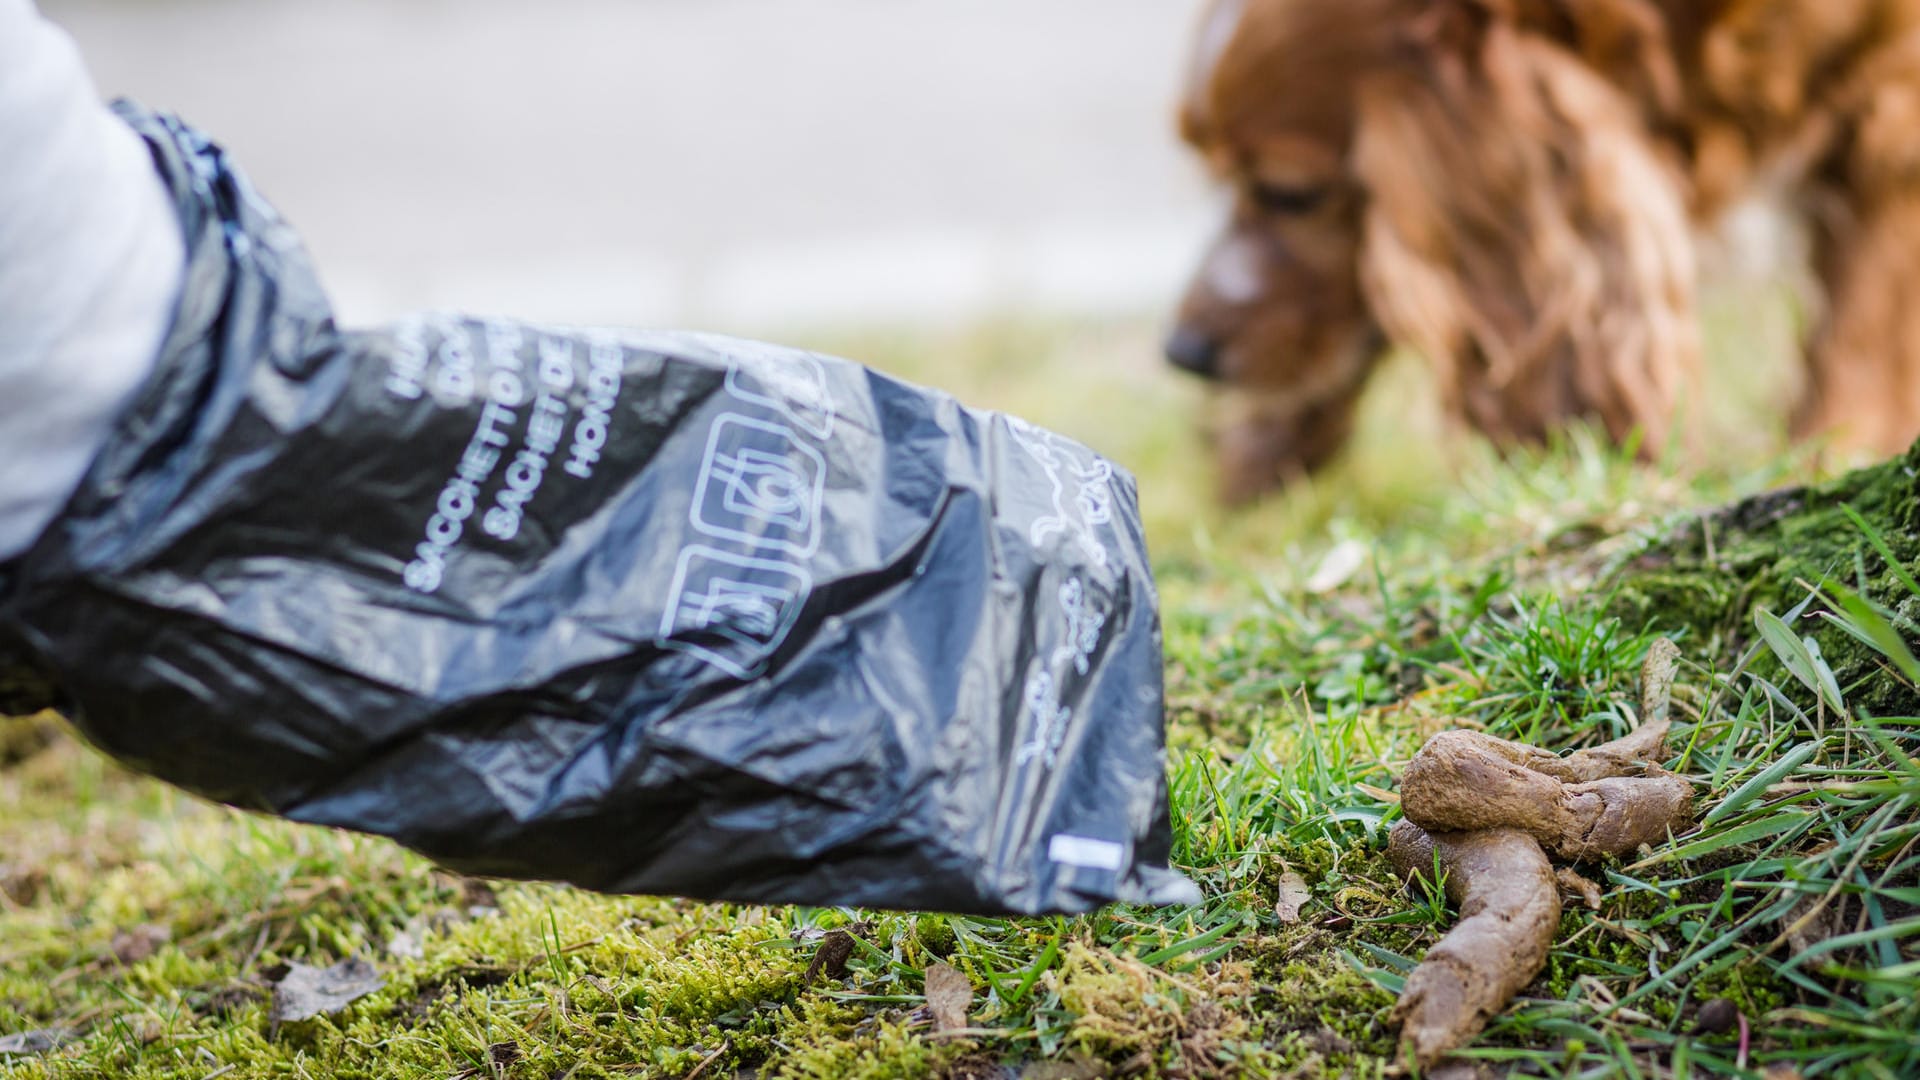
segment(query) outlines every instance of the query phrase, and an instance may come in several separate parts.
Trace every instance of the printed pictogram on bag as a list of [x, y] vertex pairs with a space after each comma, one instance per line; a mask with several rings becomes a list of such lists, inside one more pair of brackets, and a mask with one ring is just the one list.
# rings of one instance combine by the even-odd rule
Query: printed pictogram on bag
[[811, 578], [802, 567], [696, 545], [681, 551], [660, 631], [664, 646], [691, 653], [736, 678], [749, 678], [759, 673], [766, 659], [791, 630], [811, 590]]
[[715, 420], [697, 478], [690, 514], [693, 527], [707, 536], [804, 558], [812, 555], [819, 544], [821, 506], [824, 496], [825, 462], [819, 450], [798, 438], [789, 427], [728, 412]]

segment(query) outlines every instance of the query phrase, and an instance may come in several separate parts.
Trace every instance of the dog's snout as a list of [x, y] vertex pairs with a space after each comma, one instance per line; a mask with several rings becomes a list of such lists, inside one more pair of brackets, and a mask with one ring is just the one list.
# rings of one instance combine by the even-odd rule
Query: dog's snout
[[1164, 346], [1165, 355], [1174, 366], [1201, 376], [1210, 378], [1217, 377], [1220, 342], [1213, 336], [1189, 326], [1176, 327], [1168, 337]]

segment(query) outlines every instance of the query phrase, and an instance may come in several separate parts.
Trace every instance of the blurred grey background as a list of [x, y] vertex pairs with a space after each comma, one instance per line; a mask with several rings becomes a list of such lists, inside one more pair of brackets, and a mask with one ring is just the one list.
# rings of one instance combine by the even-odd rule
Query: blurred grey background
[[950, 323], [1004, 316], [1162, 316], [1212, 226], [1213, 195], [1173, 136], [1173, 103], [1197, 5], [1179, 0], [244, 0], [42, 0], [42, 10], [76, 36], [102, 91], [178, 112], [221, 140], [305, 236], [346, 322], [376, 321], [417, 308], [450, 308], [565, 322], [684, 326], [746, 334], [829, 326]]

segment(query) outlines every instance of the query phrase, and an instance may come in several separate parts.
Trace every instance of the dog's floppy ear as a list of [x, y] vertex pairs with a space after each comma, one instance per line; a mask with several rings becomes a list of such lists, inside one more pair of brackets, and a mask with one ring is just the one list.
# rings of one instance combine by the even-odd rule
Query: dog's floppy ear
[[1616, 438], [1640, 427], [1652, 444], [1662, 439], [1684, 380], [1697, 364], [1691, 240], [1680, 179], [1658, 154], [1633, 103], [1561, 47], [1517, 27], [1487, 0], [1442, 0], [1404, 36], [1403, 60], [1362, 86], [1353, 167], [1370, 195], [1360, 266], [1369, 301], [1388, 332], [1424, 352], [1437, 368], [1450, 406], [1496, 438], [1538, 438], [1575, 415], [1598, 417]]
[[1510, 15], [1509, 5], [1501, 0], [1433, 0], [1405, 18], [1401, 34], [1403, 48], [1409, 53], [1434, 57], [1448, 55], [1465, 55], [1477, 50], [1491, 26], [1498, 20]]
[[1208, 91], [1216, 67], [1238, 30], [1245, 13], [1246, 0], [1211, 0], [1202, 13], [1188, 63], [1178, 116], [1179, 129], [1183, 139], [1195, 146], [1202, 146], [1211, 140], [1216, 119], [1210, 115]]
[[1594, 70], [1602, 73], [1608, 83], [1626, 90], [1646, 114], [1673, 123], [1685, 108], [1683, 80], [1668, 29], [1668, 18], [1654, 0], [1558, 0], [1556, 6], [1572, 24], [1580, 55]]
[[1412, 52], [1465, 56], [1480, 48], [1495, 26], [1534, 32], [1570, 44], [1582, 60], [1616, 86], [1625, 89], [1648, 114], [1671, 118], [1681, 110], [1684, 89], [1668, 35], [1668, 19], [1657, 0], [1428, 0], [1407, 17], [1404, 37]]

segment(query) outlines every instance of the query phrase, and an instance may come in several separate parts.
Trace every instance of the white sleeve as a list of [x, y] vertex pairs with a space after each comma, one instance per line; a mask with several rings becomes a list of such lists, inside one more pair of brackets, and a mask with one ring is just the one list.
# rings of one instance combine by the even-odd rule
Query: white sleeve
[[170, 322], [184, 270], [184, 246], [176, 211], [143, 141], [101, 103], [71, 38], [38, 15], [30, 0], [0, 0], [0, 560], [20, 553], [38, 536], [72, 492], [107, 435], [111, 422], [151, 370]]

